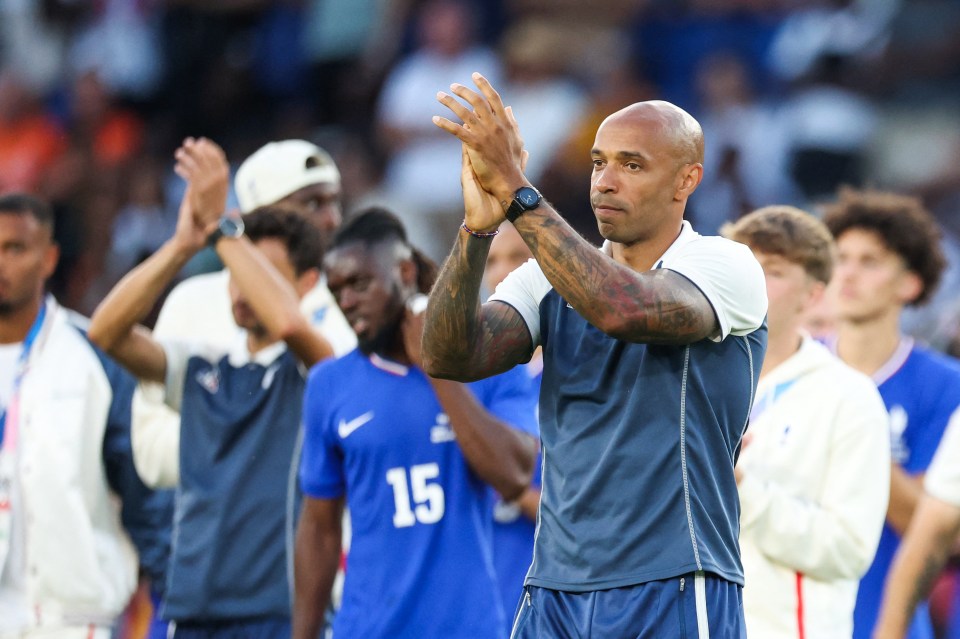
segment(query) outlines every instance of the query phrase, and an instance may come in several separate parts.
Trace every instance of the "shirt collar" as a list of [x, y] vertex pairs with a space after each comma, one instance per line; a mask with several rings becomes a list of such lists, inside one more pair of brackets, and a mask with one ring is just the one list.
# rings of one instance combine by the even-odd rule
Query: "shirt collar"
[[247, 343], [247, 331], [239, 329], [231, 343], [227, 352], [229, 362], [232, 367], [238, 368], [251, 363], [263, 366], [268, 366], [281, 356], [287, 349], [286, 343], [282, 341], [277, 341], [253, 354], [250, 353]]
[[375, 353], [371, 353], [368, 358], [373, 366], [388, 373], [398, 376], [405, 376], [409, 373], [410, 367], [404, 365], [394, 361], [386, 359]]

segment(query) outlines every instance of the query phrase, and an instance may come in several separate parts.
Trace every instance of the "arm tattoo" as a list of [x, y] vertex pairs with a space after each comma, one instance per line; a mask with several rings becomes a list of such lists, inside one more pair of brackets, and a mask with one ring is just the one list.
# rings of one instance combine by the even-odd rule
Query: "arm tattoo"
[[519, 217], [516, 225], [555, 290], [590, 323], [612, 336], [625, 341], [684, 344], [700, 340], [717, 331], [717, 319], [708, 300], [695, 285], [680, 274], [662, 268], [640, 274], [624, 265], [616, 264], [581, 237], [548, 205]]
[[460, 232], [452, 252], [444, 264], [431, 294], [425, 318], [422, 351], [424, 368], [431, 376], [462, 381], [471, 381], [502, 372], [529, 358], [532, 348], [531, 337], [524, 321], [518, 312], [507, 304], [495, 302], [481, 306], [479, 298], [481, 280], [489, 247], [489, 240], [478, 240]]

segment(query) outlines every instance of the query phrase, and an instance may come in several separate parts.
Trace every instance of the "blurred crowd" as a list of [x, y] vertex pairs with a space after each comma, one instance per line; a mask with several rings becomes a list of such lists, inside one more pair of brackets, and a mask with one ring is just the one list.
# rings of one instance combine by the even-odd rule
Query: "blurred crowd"
[[[534, 0], [462, 1], [368, 0], [98, 0], [13, 0], [0, 4], [0, 191], [33, 191], [54, 202], [63, 257], [53, 288], [68, 306], [89, 312], [112, 283], [169, 235], [182, 185], [171, 173], [169, 156], [185, 135], [205, 135], [222, 142], [230, 158], [242, 158], [270, 139], [307, 138], [330, 150], [342, 170], [345, 210], [388, 201], [435, 259], [444, 255], [459, 221], [458, 147], [429, 121], [437, 111], [434, 92], [477, 69], [487, 74], [514, 108], [531, 155], [528, 174], [586, 237], [598, 239], [585, 194], [583, 169], [598, 120], [615, 108], [641, 99], [662, 98], [684, 107], [703, 123], [707, 141], [706, 180], [692, 200], [689, 216], [700, 231], [712, 233], [731, 217], [771, 201], [809, 207], [834, 192], [839, 184], [866, 185], [919, 194], [940, 219], [955, 258], [960, 226], [951, 214], [960, 196], [960, 111], [960, 3], [952, 0], [690, 0], [679, 2], [615, 0], [599, 11], [583, 3]], [[945, 349], [953, 333], [950, 276], [940, 299], [911, 325]], [[190, 266], [196, 272], [215, 267], [206, 255]]]

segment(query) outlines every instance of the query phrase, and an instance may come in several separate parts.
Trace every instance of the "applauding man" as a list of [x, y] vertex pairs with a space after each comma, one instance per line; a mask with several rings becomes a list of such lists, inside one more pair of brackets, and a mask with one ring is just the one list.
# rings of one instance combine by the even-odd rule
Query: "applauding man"
[[[290, 634], [288, 558], [284, 532], [294, 513], [287, 479], [295, 456], [306, 367], [333, 354], [329, 344], [309, 324], [299, 310], [299, 299], [318, 281], [322, 250], [318, 232], [300, 216], [278, 209], [261, 209], [240, 219], [223, 215], [228, 182], [227, 161], [214, 142], [187, 140], [178, 153], [177, 172], [189, 181], [175, 235], [115, 287], [93, 315], [90, 337], [142, 380], [165, 383], [165, 402], [181, 414], [180, 479], [176, 518], [179, 533], [175, 535], [162, 616], [176, 622], [173, 638], [201, 639], [229, 631], [233, 637], [282, 639]], [[208, 243], [213, 245], [231, 273], [230, 291], [236, 331], [230, 347], [224, 349], [201, 343], [159, 342], [138, 325], [185, 262]]]

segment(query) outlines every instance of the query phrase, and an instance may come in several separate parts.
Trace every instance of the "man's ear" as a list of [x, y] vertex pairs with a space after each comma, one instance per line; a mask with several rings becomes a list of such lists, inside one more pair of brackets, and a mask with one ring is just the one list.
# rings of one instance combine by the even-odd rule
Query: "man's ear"
[[905, 305], [913, 304], [923, 293], [924, 285], [921, 277], [916, 273], [912, 271], [906, 271], [901, 276], [897, 289], [898, 296], [901, 302]]
[[413, 259], [402, 259], [399, 263], [401, 281], [405, 288], [412, 289], [417, 289], [418, 268]]
[[320, 272], [319, 268], [311, 268], [306, 271], [297, 277], [296, 288], [299, 297], [303, 297], [311, 290], [315, 287], [320, 278]]
[[52, 242], [47, 248], [43, 257], [43, 270], [44, 280], [51, 278], [57, 266], [60, 255], [60, 248], [58, 244]]
[[823, 300], [826, 291], [827, 285], [821, 281], [813, 280], [808, 285], [807, 292], [807, 296], [803, 303], [801, 311], [804, 313], [808, 312]]
[[686, 164], [680, 169], [678, 182], [674, 197], [674, 201], [684, 201], [688, 199], [696, 189], [702, 180], [703, 174], [703, 166], [699, 163]]

